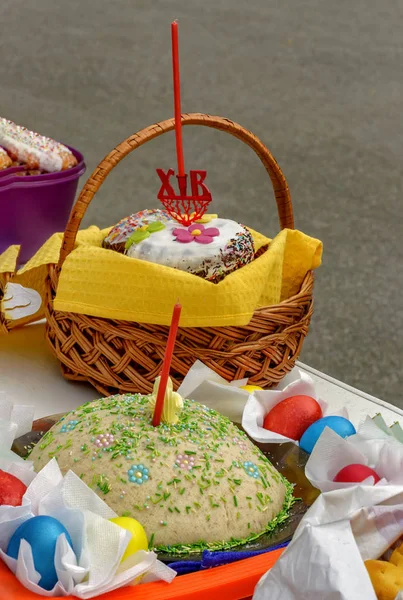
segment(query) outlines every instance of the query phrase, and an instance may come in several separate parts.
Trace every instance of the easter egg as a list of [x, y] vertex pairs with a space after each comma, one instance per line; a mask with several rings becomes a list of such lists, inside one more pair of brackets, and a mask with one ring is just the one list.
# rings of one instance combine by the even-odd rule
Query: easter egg
[[26, 485], [17, 478], [11, 474], [4, 471], [0, 470], [0, 505], [19, 506], [22, 504], [22, 498], [27, 488]]
[[300, 440], [300, 447], [307, 452], [311, 453], [317, 441], [325, 428], [327, 426], [340, 436], [344, 438], [348, 437], [356, 433], [356, 431], [352, 423], [346, 418], [339, 416], [326, 416], [313, 423], [303, 434]]
[[264, 389], [260, 386], [252, 385], [247, 384], [249, 385], [240, 386], [240, 389], [242, 389], [250, 393], [252, 393], [255, 391], [259, 391]]
[[376, 472], [368, 466], [360, 464], [351, 464], [342, 468], [333, 479], [334, 482], [353, 483], [358, 483], [363, 481], [367, 478], [372, 476], [374, 479], [374, 484], [380, 481], [380, 478]]
[[313, 423], [322, 417], [322, 411], [318, 402], [310, 396], [302, 395], [296, 395], [288, 398], [278, 403], [266, 416], [264, 420], [263, 427], [268, 430], [272, 431], [294, 440], [299, 440], [307, 428]]
[[130, 556], [134, 554], [139, 550], [148, 550], [148, 543], [145, 531], [142, 525], [135, 519], [128, 517], [118, 517], [110, 519], [110, 521], [132, 533], [132, 537], [122, 558], [122, 562], [126, 560]]
[[60, 535], [64, 533], [69, 544], [72, 548], [72, 542], [69, 533], [61, 523], [55, 518], [48, 516], [35, 516], [21, 524], [16, 530], [10, 539], [7, 550], [7, 555], [17, 560], [21, 541], [23, 538], [30, 544], [35, 568], [37, 572], [42, 576], [37, 585], [46, 590], [52, 590], [57, 582], [58, 579], [54, 563], [54, 558], [57, 540]]

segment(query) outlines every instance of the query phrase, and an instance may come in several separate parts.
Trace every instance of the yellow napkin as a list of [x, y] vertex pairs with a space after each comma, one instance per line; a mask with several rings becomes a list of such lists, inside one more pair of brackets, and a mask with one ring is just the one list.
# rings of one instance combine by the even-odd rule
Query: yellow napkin
[[6, 249], [0, 256], [0, 275], [1, 281], [5, 281], [5, 275], [9, 273], [14, 273], [16, 265], [19, 252], [19, 245], [14, 245]]
[[[181, 326], [188, 327], [247, 325], [257, 307], [276, 304], [299, 291], [302, 281], [308, 271], [319, 266], [321, 261], [322, 243], [295, 230], [282, 230], [272, 241], [258, 233], [251, 230], [256, 250], [268, 244], [268, 249], [256, 260], [229, 275], [217, 285], [179, 270], [129, 257], [100, 247], [109, 229], [102, 231], [95, 227], [79, 232], [75, 248], [66, 259], [61, 272], [54, 306], [57, 311], [73, 312], [107, 318], [165, 325], [170, 323], [173, 306], [179, 297], [182, 307]], [[58, 262], [62, 234], [54, 234], [12, 281], [33, 287], [43, 295], [46, 272], [44, 265]], [[4, 269], [0, 261], [0, 273]]]
[[[9, 330], [41, 319], [45, 317], [46, 285], [48, 270], [47, 264], [57, 264], [63, 237], [63, 233], [57, 233], [50, 237], [25, 266], [16, 272], [18, 256], [20, 251], [20, 246], [16, 245], [10, 247], [0, 255], [0, 334], [5, 333]], [[8, 280], [28, 288], [36, 290], [42, 296], [42, 305], [39, 311], [33, 315], [20, 319], [7, 319], [2, 309], [1, 302], [5, 289]], [[105, 237], [110, 228], [101, 231], [98, 227], [93, 226], [78, 233], [76, 245], [85, 244], [101, 244], [103, 237]], [[1, 327], [2, 322], [6, 322], [6, 327]]]

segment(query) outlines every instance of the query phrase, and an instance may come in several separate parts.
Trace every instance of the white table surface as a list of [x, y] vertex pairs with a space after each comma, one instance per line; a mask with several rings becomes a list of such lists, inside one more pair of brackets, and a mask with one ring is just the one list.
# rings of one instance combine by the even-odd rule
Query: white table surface
[[[90, 384], [66, 381], [61, 374], [60, 365], [49, 349], [44, 334], [44, 323], [40, 322], [14, 331], [8, 335], [0, 335], [0, 391], [5, 391], [15, 403], [35, 405], [35, 418], [71, 410], [84, 403], [99, 398], [99, 393]], [[299, 367], [310, 375], [314, 380], [319, 394], [329, 405], [332, 410], [337, 410], [344, 406], [348, 409], [350, 418], [356, 426], [368, 415], [373, 416], [380, 411], [389, 426], [397, 420], [403, 427], [403, 411], [383, 401], [344, 384], [299, 362]]]

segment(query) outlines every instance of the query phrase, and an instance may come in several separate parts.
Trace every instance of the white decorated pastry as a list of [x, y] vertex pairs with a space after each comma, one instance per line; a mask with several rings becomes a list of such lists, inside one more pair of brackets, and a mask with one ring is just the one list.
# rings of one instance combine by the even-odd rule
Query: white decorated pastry
[[56, 172], [71, 168], [77, 164], [77, 160], [70, 150], [65, 146], [47, 137], [40, 135], [14, 123], [8, 119], [0, 118], [0, 145], [5, 148], [12, 159], [24, 164], [30, 169], [39, 169], [48, 172]]
[[211, 282], [217, 283], [230, 273], [252, 261], [254, 257], [254, 248], [252, 236], [245, 227], [231, 220], [219, 218], [204, 218], [204, 223], [194, 223], [188, 227], [180, 225], [164, 210], [152, 209], [142, 211], [120, 221], [109, 233], [104, 242], [104, 247], [123, 252], [128, 256], [182, 270], [201, 277]]

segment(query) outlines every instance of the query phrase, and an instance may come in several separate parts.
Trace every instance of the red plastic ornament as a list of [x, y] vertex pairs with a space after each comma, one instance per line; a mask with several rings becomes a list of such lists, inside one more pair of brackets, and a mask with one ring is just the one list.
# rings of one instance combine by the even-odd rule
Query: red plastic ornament
[[360, 464], [350, 464], [341, 469], [333, 479], [334, 482], [345, 483], [359, 483], [372, 476], [374, 479], [374, 485], [380, 481], [380, 478], [376, 472], [368, 466]]
[[25, 493], [27, 486], [17, 478], [11, 474], [4, 471], [0, 470], [0, 505], [19, 506], [22, 504], [22, 498]]
[[200, 219], [205, 213], [212, 198], [211, 194], [204, 183], [206, 176], [206, 170], [190, 170], [191, 195], [187, 195], [187, 175], [181, 176], [177, 175], [179, 192], [177, 195], [170, 180], [175, 173], [173, 169], [169, 169], [166, 174], [162, 169], [156, 169], [157, 173], [161, 180], [162, 184], [158, 193], [158, 198], [162, 203], [167, 212], [176, 220], [183, 225], [187, 226]]
[[297, 395], [288, 398], [278, 403], [266, 416], [264, 420], [263, 427], [268, 430], [275, 432], [294, 440], [299, 440], [307, 428], [318, 419], [322, 418], [322, 411], [320, 405], [314, 398], [304, 395]]

